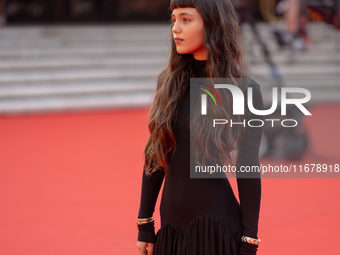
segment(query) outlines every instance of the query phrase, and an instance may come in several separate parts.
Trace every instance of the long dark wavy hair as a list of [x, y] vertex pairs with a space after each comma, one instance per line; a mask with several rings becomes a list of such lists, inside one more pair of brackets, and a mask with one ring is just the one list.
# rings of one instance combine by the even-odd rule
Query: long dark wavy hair
[[[149, 175], [158, 170], [163, 170], [167, 175], [169, 171], [167, 157], [176, 151], [176, 139], [173, 130], [177, 120], [179, 105], [194, 74], [192, 66], [193, 54], [178, 54], [174, 40], [172, 39], [169, 60], [167, 66], [158, 74], [157, 88], [153, 104], [149, 112], [150, 118], [148, 126], [150, 134], [144, 150], [145, 160], [144, 165], [146, 174]], [[207, 54], [205, 73], [208, 78], [244, 78], [247, 74], [242, 56], [244, 45], [241, 39], [238, 16], [230, 0], [171, 0], [169, 11], [176, 8], [187, 7], [195, 8], [200, 14], [204, 22], [204, 44]], [[197, 165], [201, 164], [200, 160], [213, 159], [217, 154], [220, 162], [233, 162], [231, 152], [238, 149], [237, 145], [244, 133], [244, 127], [240, 125], [215, 129], [208, 125], [209, 121], [197, 117], [190, 129], [195, 141], [196, 156], [195, 161]], [[218, 118], [231, 119], [232, 113], [232, 98], [229, 90], [224, 89], [221, 93], [227, 107], [208, 107], [207, 115], [211, 119]], [[232, 121], [239, 121], [239, 117], [235, 116]], [[215, 149], [211, 151], [211, 141]], [[172, 37], [172, 24], [170, 31]], [[244, 91], [246, 87], [240, 89]]]

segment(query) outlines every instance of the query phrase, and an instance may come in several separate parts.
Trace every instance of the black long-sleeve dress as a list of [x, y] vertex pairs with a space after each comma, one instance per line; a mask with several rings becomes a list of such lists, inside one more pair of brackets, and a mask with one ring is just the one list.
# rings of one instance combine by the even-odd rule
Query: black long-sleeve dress
[[[242, 235], [257, 238], [261, 191], [261, 178], [237, 178], [240, 204], [237, 200], [227, 178], [210, 179], [190, 178], [190, 131], [189, 127], [190, 111], [190, 86], [188, 86], [178, 113], [178, 117], [174, 131], [177, 142], [176, 152], [169, 161], [170, 178], [164, 178], [164, 171], [156, 171], [150, 177], [146, 176], [143, 169], [141, 196], [138, 218], [147, 218], [153, 215], [157, 198], [164, 179], [165, 179], [160, 207], [161, 227], [155, 235], [154, 223], [148, 223], [138, 226], [138, 241], [154, 243], [154, 255], [234, 255], [238, 254], [247, 255], [255, 255], [258, 246], [240, 241]], [[238, 165], [259, 165], [259, 146], [263, 128], [250, 128], [246, 126], [246, 131], [242, 138], [239, 154]], [[253, 89], [253, 104], [256, 109], [264, 109], [260, 87], [254, 80], [249, 84]], [[206, 77], [203, 71], [206, 64], [206, 60], [197, 60], [193, 59], [193, 67], [195, 71], [195, 77]], [[258, 115], [245, 117], [260, 119]]]

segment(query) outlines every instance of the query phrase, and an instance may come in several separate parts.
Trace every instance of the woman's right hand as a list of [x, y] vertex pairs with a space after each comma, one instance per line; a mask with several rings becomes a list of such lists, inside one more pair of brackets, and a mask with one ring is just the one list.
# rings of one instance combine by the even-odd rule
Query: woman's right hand
[[153, 255], [153, 251], [154, 245], [153, 243], [149, 243], [138, 241], [137, 242], [137, 248], [139, 252], [140, 255], [146, 255], [144, 254]]

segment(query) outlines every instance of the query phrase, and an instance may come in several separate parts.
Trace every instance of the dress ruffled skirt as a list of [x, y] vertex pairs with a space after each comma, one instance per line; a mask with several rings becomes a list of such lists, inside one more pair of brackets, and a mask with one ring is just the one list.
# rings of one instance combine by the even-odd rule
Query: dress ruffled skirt
[[192, 220], [185, 234], [183, 235], [181, 230], [175, 225], [169, 222], [166, 222], [163, 227], [158, 230], [156, 236], [156, 241], [154, 247], [154, 255], [237, 255], [238, 251], [239, 243], [241, 236], [241, 229], [234, 235], [231, 234], [226, 226], [214, 216], [210, 215], [202, 215]]

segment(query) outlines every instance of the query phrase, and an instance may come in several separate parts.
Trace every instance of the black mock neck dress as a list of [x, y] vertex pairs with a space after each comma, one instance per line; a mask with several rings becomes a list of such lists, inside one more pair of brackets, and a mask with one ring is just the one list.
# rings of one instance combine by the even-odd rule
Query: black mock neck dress
[[[156, 171], [150, 177], [146, 176], [143, 169], [140, 205], [139, 209], [138, 218], [149, 218], [153, 215], [157, 198], [164, 180], [164, 185], [160, 205], [161, 227], [155, 234], [154, 222], [138, 225], [138, 241], [154, 243], [154, 255], [255, 255], [257, 251], [257, 245], [241, 242], [241, 235], [257, 238], [261, 193], [261, 178], [237, 178], [238, 191], [240, 203], [236, 199], [228, 179], [224, 178], [213, 179], [209, 178], [190, 178], [190, 130], [189, 126], [190, 114], [190, 86], [188, 86], [179, 108], [177, 121], [174, 130], [177, 142], [177, 147], [175, 153], [169, 160], [169, 175], [166, 179], [163, 171]], [[241, 147], [239, 154], [238, 165], [259, 165], [259, 147], [263, 128], [246, 128], [246, 131], [241, 140]], [[264, 109], [260, 87], [254, 80], [248, 85], [253, 87], [253, 104], [256, 109]], [[206, 77], [203, 71], [206, 65], [206, 60], [197, 60], [193, 58], [194, 77]], [[260, 116], [254, 115], [246, 117], [260, 119]]]

